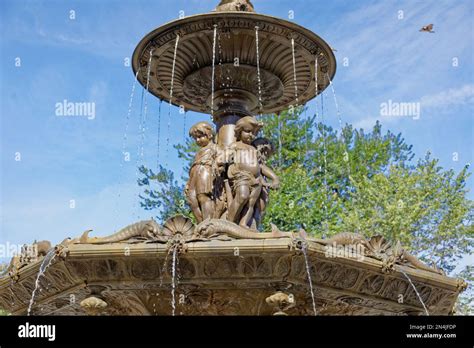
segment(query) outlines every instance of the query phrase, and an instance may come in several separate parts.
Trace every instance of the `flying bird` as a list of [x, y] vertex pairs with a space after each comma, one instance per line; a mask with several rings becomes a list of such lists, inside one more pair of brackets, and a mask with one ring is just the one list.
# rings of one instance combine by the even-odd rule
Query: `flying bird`
[[429, 24], [429, 25], [424, 26], [418, 31], [423, 32], [436, 33], [433, 30], [433, 26], [434, 26], [433, 24]]

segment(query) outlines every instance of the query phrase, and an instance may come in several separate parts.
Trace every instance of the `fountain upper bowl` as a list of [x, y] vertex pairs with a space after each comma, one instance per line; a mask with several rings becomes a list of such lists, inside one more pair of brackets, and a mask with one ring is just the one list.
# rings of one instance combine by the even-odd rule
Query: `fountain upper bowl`
[[[211, 84], [214, 38], [214, 29], [216, 27], [214, 91], [250, 86], [247, 91], [258, 98], [256, 86], [258, 86], [256, 28], [258, 26], [259, 59], [261, 92], [260, 93], [261, 104], [249, 107], [251, 113], [273, 113], [286, 109], [292, 105], [302, 105], [324, 90], [335, 75], [336, 61], [330, 46], [316, 34], [307, 29], [292, 22], [269, 16], [250, 12], [215, 12], [187, 17], [170, 22], [152, 31], [141, 40], [133, 53], [132, 66], [139, 82], [154, 95], [184, 109], [209, 114], [212, 109], [207, 101], [212, 94]], [[200, 71], [209, 75], [190, 85], [188, 77]], [[179, 39], [176, 54], [174, 78], [172, 76], [175, 46], [178, 35]], [[173, 93], [171, 99], [171, 83], [173, 79]], [[294, 64], [293, 57], [292, 39], [294, 43]], [[232, 64], [235, 69], [225, 69]], [[240, 75], [239, 66], [244, 67]], [[316, 75], [316, 59], [318, 70]], [[317, 87], [315, 81], [317, 76]]]

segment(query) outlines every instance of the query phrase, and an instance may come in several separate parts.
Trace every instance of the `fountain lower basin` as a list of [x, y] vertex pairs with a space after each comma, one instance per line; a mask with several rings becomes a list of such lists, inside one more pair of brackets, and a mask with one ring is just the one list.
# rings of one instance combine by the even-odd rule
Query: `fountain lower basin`
[[[186, 243], [178, 259], [176, 291], [176, 315], [272, 315], [272, 309], [264, 300], [279, 290], [294, 296], [295, 306], [287, 311], [289, 315], [314, 315], [304, 256], [291, 238], [257, 240], [247, 239], [198, 241]], [[172, 273], [171, 267], [162, 267], [169, 249], [167, 245], [145, 242], [133, 243], [116, 243], [99, 245], [75, 244], [69, 246], [66, 258], [57, 257], [42, 277], [31, 315], [84, 315], [88, 313], [84, 300], [104, 301], [107, 305], [99, 313], [106, 315], [172, 315], [171, 295]], [[363, 258], [327, 257], [325, 246], [308, 240], [307, 245], [308, 260], [318, 315], [424, 315], [424, 308], [401, 270], [411, 278], [430, 313], [434, 315], [449, 315], [461, 290], [459, 280], [442, 275], [401, 265], [394, 265], [390, 272], [383, 271], [383, 262], [370, 257]], [[15, 315], [25, 315], [41, 261], [20, 269], [16, 283], [8, 277], [0, 278], [0, 308], [5, 308]]]

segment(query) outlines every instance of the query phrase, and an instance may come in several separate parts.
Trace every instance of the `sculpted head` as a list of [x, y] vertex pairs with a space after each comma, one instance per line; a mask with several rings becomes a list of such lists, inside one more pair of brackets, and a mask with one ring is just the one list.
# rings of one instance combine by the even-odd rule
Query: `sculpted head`
[[194, 140], [195, 138], [196, 143], [201, 147], [207, 146], [213, 140], [215, 133], [213, 126], [210, 123], [202, 121], [204, 122], [199, 122], [192, 126], [189, 132], [189, 134]]
[[236, 124], [235, 129], [235, 135], [237, 140], [250, 145], [255, 138], [259, 130], [263, 127], [263, 123], [258, 121], [255, 117], [251, 116], [246, 116], [239, 119]]

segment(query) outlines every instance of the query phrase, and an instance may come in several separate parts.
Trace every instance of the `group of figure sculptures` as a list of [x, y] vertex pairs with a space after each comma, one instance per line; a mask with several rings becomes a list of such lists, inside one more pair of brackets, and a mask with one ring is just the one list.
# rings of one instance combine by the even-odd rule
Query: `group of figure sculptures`
[[213, 126], [207, 122], [200, 122], [192, 126], [189, 133], [200, 148], [196, 155], [190, 169], [189, 178], [185, 190], [187, 200], [198, 223], [210, 219], [222, 219], [233, 222], [243, 227], [256, 229], [261, 222], [263, 214], [268, 203], [269, 190], [279, 188], [279, 178], [266, 162], [274, 152], [274, 147], [267, 138], [257, 138], [258, 133], [264, 124], [252, 116], [246, 116], [239, 119], [235, 126], [235, 141], [229, 146], [221, 146], [215, 140], [215, 132]]

